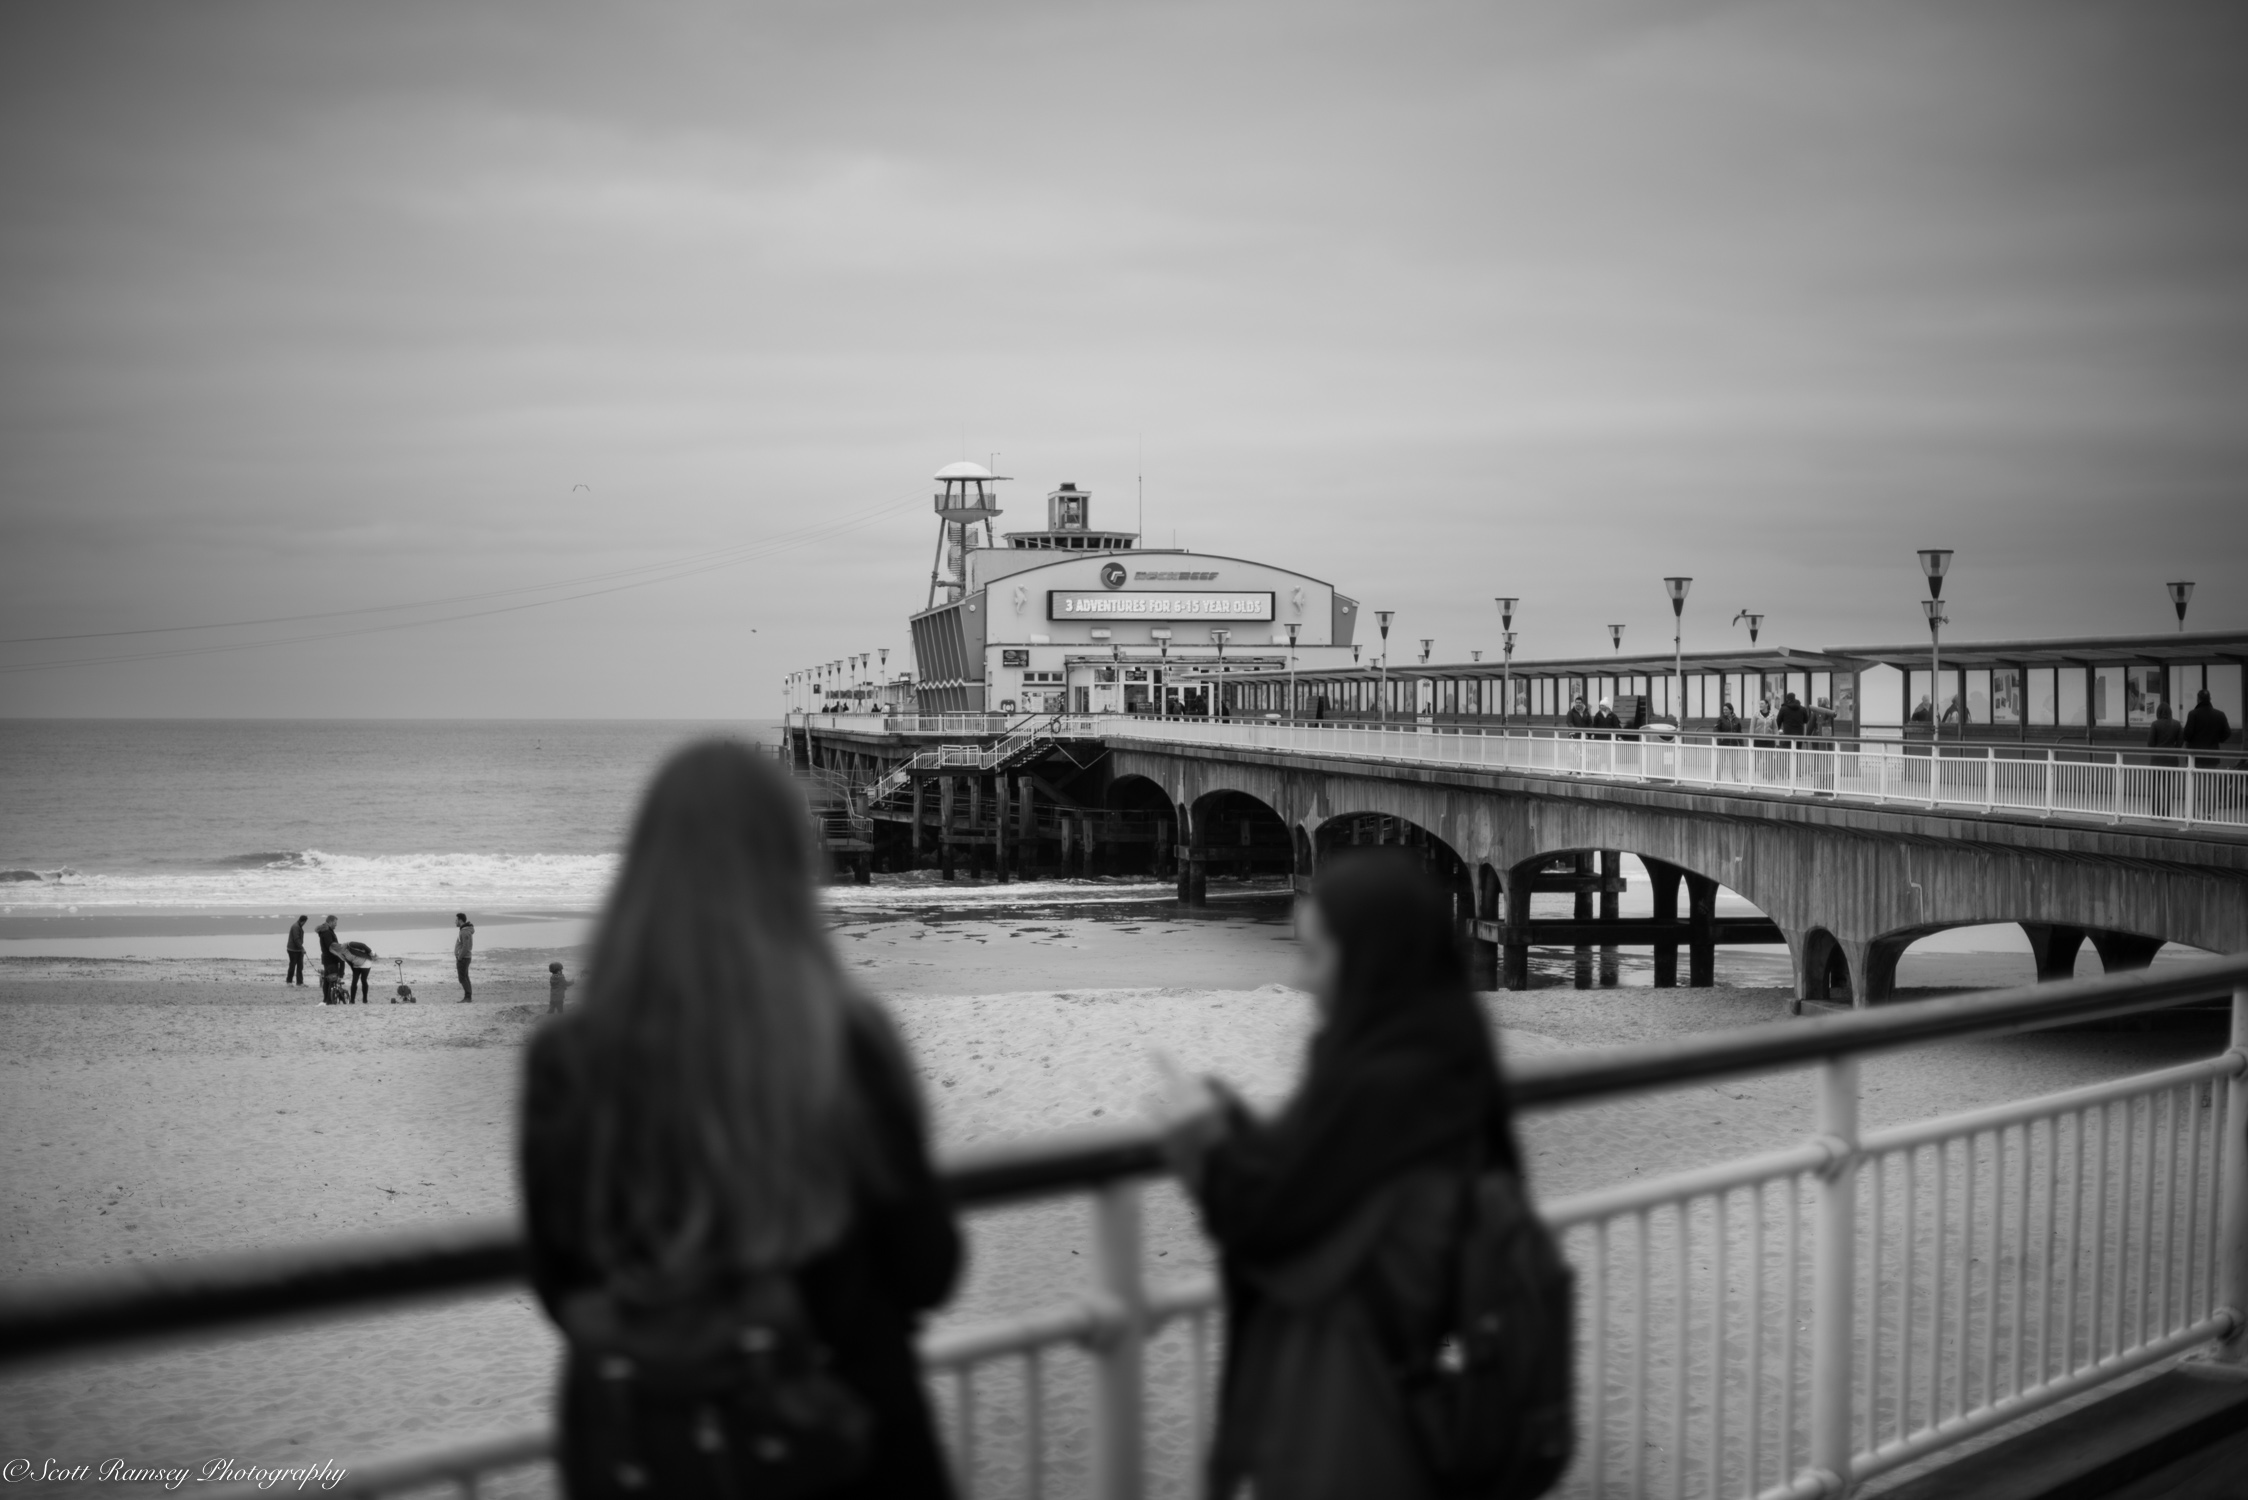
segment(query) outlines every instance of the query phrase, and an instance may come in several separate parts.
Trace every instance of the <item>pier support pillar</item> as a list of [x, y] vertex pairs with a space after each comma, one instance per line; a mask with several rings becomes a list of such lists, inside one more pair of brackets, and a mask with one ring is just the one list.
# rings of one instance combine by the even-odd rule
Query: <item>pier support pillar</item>
[[[1599, 898], [1599, 913], [1602, 921], [1620, 920], [1621, 853], [1617, 850], [1600, 850], [1599, 860], [1602, 879]], [[1601, 987], [1616, 987], [1620, 982], [1619, 948], [1608, 943], [1600, 948], [1599, 981]]]
[[910, 781], [911, 791], [911, 819], [907, 866], [909, 870], [922, 868], [923, 863], [925, 810], [926, 806], [926, 780], [915, 775]]
[[[968, 830], [972, 839], [980, 840], [984, 830], [984, 809], [983, 778], [977, 774], [967, 777], [968, 805]], [[980, 844], [972, 841], [969, 845], [969, 864], [971, 879], [979, 875], [981, 865]]]
[[[1470, 946], [1470, 982], [1478, 991], [1499, 988], [1499, 944], [1480, 935], [1483, 930], [1471, 922], [1470, 931], [1476, 934]], [[1477, 870], [1474, 877], [1472, 916], [1475, 922], [1494, 923], [1499, 919], [1503, 895], [1496, 871], [1487, 865]]]
[[[1592, 920], [1594, 913], [1594, 900], [1591, 884], [1595, 863], [1595, 855], [1589, 851], [1571, 855], [1571, 868], [1576, 878], [1572, 909], [1575, 920], [1582, 922]], [[1580, 943], [1574, 947], [1574, 987], [1581, 990], [1593, 988], [1592, 951], [1591, 946]]]
[[1525, 990], [1529, 988], [1529, 945], [1527, 938], [1531, 912], [1531, 896], [1534, 884], [1534, 872], [1518, 868], [1503, 892], [1506, 913], [1505, 932], [1501, 955], [1502, 966], [1501, 981], [1503, 987], [1510, 990]]
[[2088, 933], [2081, 927], [2024, 922], [2021, 927], [2030, 944], [2039, 983], [2073, 978], [2078, 955]]
[[946, 776], [939, 781], [939, 824], [937, 832], [939, 862], [943, 880], [956, 881], [954, 830], [957, 777]]
[[1012, 811], [1010, 778], [1002, 774], [993, 776], [994, 805], [993, 836], [994, 878], [1003, 884], [1012, 878], [1011, 866], [1017, 856], [1011, 842], [1010, 815]]
[[1199, 813], [1190, 807], [1181, 807], [1180, 814], [1181, 844], [1177, 851], [1178, 867], [1177, 888], [1180, 904], [1191, 907], [1201, 907], [1207, 904], [1208, 824], [1206, 813]]
[[1686, 873], [1684, 878], [1689, 900], [1689, 985], [1693, 987], [1710, 987], [1714, 985], [1715, 927], [1715, 902], [1719, 883], [1712, 878]]
[[[1678, 916], [1678, 899], [1683, 873], [1677, 866], [1654, 860], [1643, 860], [1650, 877], [1652, 900], [1652, 917], [1658, 921], [1675, 921]], [[1656, 943], [1653, 950], [1653, 984], [1657, 987], [1675, 987], [1678, 982], [1678, 960], [1679, 946], [1674, 940]]]

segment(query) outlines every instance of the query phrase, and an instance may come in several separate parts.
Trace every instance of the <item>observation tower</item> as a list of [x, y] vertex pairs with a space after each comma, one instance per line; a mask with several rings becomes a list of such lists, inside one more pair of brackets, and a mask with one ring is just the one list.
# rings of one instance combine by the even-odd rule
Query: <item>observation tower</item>
[[971, 461], [962, 460], [943, 467], [934, 476], [940, 487], [934, 498], [934, 508], [940, 522], [936, 556], [932, 568], [928, 608], [961, 601], [968, 591], [966, 552], [972, 546], [991, 547], [995, 545], [991, 522], [1002, 512], [993, 486], [1004, 478]]

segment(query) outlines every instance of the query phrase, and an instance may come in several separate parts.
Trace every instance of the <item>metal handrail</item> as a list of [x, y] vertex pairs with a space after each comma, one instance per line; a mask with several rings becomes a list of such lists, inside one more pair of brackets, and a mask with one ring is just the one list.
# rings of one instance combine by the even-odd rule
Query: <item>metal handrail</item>
[[[526, 1267], [518, 1228], [506, 1220], [478, 1220], [423, 1231], [282, 1250], [181, 1260], [0, 1292], [0, 1366], [64, 1351], [366, 1305], [487, 1290], [519, 1279]], [[1599, 1049], [1514, 1061], [1506, 1072], [1517, 1107], [1548, 1108], [1865, 1055], [1950, 1039], [2031, 1030], [2157, 1009], [2248, 985], [2248, 952], [2165, 969], [1916, 1002], [1803, 1020], [1778, 1021], [1664, 1043]], [[960, 1207], [984, 1207], [1164, 1173], [1167, 1169], [1159, 1135], [1146, 1127], [1117, 1128], [972, 1148], [951, 1155], [942, 1173], [949, 1196]]]

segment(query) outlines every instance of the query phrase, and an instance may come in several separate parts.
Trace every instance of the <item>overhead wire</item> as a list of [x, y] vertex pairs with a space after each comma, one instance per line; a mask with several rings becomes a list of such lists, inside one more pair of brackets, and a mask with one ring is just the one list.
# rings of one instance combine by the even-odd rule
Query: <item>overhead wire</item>
[[332, 618], [410, 608], [425, 608], [559, 588], [635, 574], [654, 573], [601, 587], [489, 608], [336, 630], [251, 640], [0, 665], [0, 675], [227, 653], [317, 642], [423, 627], [525, 611], [670, 582], [780, 554], [861, 527], [914, 504], [906, 500], [838, 521], [789, 532], [697, 556], [564, 580], [398, 606], [385, 606], [280, 617], [254, 622], [154, 628], [142, 631], [102, 632], [70, 637], [21, 638], [1, 645], [41, 640], [84, 639], [228, 628]]

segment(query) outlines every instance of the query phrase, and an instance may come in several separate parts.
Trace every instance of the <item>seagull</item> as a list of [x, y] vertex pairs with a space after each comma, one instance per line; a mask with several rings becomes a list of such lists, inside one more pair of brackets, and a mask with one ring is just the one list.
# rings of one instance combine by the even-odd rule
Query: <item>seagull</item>
[[577, 490], [585, 490], [590, 493], [590, 486], [582, 483], [573, 485], [573, 492]]

